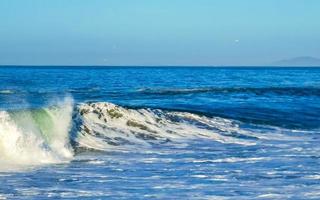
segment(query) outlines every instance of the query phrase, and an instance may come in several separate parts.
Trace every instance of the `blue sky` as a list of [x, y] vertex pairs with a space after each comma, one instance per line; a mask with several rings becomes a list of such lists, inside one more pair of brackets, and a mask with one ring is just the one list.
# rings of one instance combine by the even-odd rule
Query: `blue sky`
[[299, 56], [309, 56], [320, 57], [320, 0], [314, 0], [149, 0], [0, 0], [0, 64], [5, 65], [11, 64], [15, 65], [262, 65], [281, 59]]

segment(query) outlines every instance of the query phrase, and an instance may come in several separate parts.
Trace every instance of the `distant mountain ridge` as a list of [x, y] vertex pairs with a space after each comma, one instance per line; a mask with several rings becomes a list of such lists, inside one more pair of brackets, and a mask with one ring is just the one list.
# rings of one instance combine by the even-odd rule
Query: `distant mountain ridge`
[[300, 56], [302, 57], [297, 57], [289, 59], [281, 60], [277, 61], [273, 63], [272, 62], [272, 66], [307, 66], [320, 66], [320, 59], [318, 58], [307, 56]]

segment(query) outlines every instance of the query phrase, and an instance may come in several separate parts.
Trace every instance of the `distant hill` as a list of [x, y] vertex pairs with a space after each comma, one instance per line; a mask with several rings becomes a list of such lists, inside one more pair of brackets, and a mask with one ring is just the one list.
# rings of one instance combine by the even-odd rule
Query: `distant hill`
[[274, 66], [307, 66], [320, 66], [320, 59], [313, 57], [303, 56], [305, 57], [298, 57], [284, 60], [280, 60], [275, 62], [270, 65]]

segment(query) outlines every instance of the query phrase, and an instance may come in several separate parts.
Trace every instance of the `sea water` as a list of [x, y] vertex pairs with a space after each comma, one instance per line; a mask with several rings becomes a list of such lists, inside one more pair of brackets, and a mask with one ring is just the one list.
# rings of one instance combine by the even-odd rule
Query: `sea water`
[[11, 67], [0, 67], [0, 199], [175, 199], [320, 199], [320, 130], [320, 69], [316, 68], [222, 67], [218, 68], [200, 67], [70, 67]]

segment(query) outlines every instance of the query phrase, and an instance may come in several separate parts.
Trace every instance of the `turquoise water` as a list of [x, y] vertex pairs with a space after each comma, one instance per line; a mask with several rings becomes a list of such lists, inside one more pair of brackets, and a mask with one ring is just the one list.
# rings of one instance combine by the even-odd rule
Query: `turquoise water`
[[82, 199], [320, 199], [319, 137], [320, 117], [320, 68], [213, 68], [169, 67], [165, 68], [147, 67], [132, 68], [128, 67], [1, 67], [0, 75], [0, 198], [17, 199], [77, 198]]

